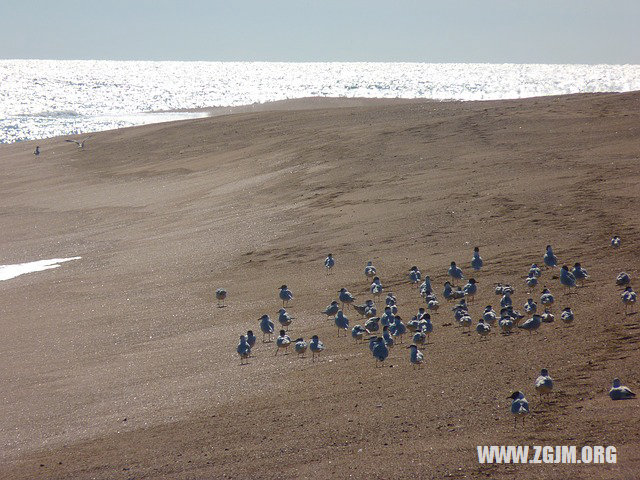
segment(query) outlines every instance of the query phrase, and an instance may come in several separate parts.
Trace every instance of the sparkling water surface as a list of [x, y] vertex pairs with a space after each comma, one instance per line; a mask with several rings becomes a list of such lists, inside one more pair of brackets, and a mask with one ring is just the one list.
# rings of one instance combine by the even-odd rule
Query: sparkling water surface
[[234, 106], [305, 97], [428, 98], [432, 99], [475, 100], [505, 99], [586, 92], [622, 92], [640, 89], [640, 65], [573, 65], [374, 63], [185, 62], [25, 60], [0, 60], [0, 143], [106, 130], [136, 125], [203, 116], [207, 113], [176, 111], [219, 106]]

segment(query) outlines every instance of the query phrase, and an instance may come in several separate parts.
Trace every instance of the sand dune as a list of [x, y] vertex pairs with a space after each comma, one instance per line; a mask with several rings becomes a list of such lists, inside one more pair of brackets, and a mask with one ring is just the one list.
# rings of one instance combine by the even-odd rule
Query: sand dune
[[[81, 151], [60, 138], [0, 146], [2, 229], [1, 264], [16, 264], [39, 259], [83, 257], [60, 268], [0, 281], [1, 368], [3, 403], [0, 420], [1, 478], [346, 478], [512, 478], [519, 471], [528, 478], [632, 478], [640, 467], [640, 403], [610, 401], [606, 393], [614, 376], [638, 390], [639, 315], [625, 316], [614, 275], [625, 269], [637, 282], [640, 221], [640, 93], [538, 98], [495, 102], [365, 102], [350, 107], [333, 100], [284, 108], [96, 133]], [[491, 335], [485, 342], [454, 327], [447, 303], [434, 318], [435, 333], [425, 350], [426, 368], [413, 371], [405, 348], [394, 348], [385, 368], [375, 370], [368, 348], [336, 336], [336, 328], [319, 313], [344, 285], [361, 300], [369, 297], [363, 271], [367, 260], [373, 260], [386, 287], [398, 294], [401, 315], [408, 320], [423, 303], [407, 281], [408, 268], [417, 264], [441, 294], [448, 264], [455, 259], [469, 275], [472, 248], [478, 245], [485, 262], [472, 312], [475, 322], [485, 305], [498, 303], [492, 284], [507, 281], [516, 286], [514, 303], [519, 310], [527, 297], [523, 280], [531, 262], [541, 262], [546, 244], [552, 244], [562, 264], [582, 263], [592, 278], [573, 295], [564, 296], [552, 271], [544, 271], [541, 281], [555, 292], [559, 309], [569, 304], [577, 316], [573, 326], [543, 325], [539, 334]], [[238, 336], [250, 328], [257, 332], [259, 315], [278, 312], [277, 288], [284, 282], [294, 291], [292, 336], [318, 334], [328, 347], [320, 362], [273, 355], [275, 346], [258, 344], [248, 366], [241, 366], [235, 351]], [[475, 446], [482, 445], [615, 445], [619, 462], [614, 465], [569, 465], [479, 466]], [[533, 409], [525, 428], [514, 429], [506, 397], [517, 388], [525, 391]], [[557, 383], [549, 405], [541, 404], [532, 385], [541, 367], [547, 367]], [[228, 308], [215, 308], [215, 288], [228, 289]], [[329, 251], [337, 258], [333, 275], [326, 276], [321, 262]], [[614, 251], [608, 244], [613, 233], [622, 236], [623, 247]], [[31, 155], [36, 143], [42, 148], [39, 158]]]

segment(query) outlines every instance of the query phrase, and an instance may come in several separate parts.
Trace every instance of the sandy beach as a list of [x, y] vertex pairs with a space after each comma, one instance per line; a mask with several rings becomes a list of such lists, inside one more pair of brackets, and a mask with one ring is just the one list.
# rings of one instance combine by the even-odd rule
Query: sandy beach
[[[81, 256], [57, 268], [0, 281], [0, 366], [2, 395], [0, 477], [4, 479], [443, 478], [630, 479], [640, 471], [640, 400], [612, 402], [607, 394], [614, 376], [639, 391], [640, 314], [625, 316], [615, 276], [628, 271], [637, 290], [640, 267], [640, 92], [477, 102], [299, 100], [207, 118], [95, 133], [81, 150], [60, 138], [0, 145], [1, 265]], [[556, 321], [532, 335], [520, 331], [506, 338], [493, 331], [486, 341], [455, 326], [449, 304], [441, 299], [423, 370], [412, 370], [404, 344], [393, 349], [384, 367], [376, 369], [368, 347], [338, 336], [334, 324], [320, 313], [345, 286], [361, 301], [371, 298], [363, 271], [366, 261], [373, 261], [387, 290], [397, 294], [401, 316], [408, 321], [424, 303], [406, 276], [413, 264], [429, 275], [440, 298], [449, 263], [455, 260], [469, 277], [473, 246], [479, 247], [486, 266], [475, 275], [480, 291], [470, 309], [475, 323], [486, 304], [500, 304], [493, 287], [498, 282], [515, 285], [514, 305], [519, 311], [528, 297], [524, 279], [531, 263], [541, 264], [546, 244], [552, 244], [561, 265], [581, 262], [591, 277], [575, 294], [564, 295], [555, 270], [545, 270], [540, 281], [556, 295]], [[275, 345], [258, 342], [248, 364], [241, 366], [235, 350], [240, 333], [259, 332], [257, 320], [264, 312], [277, 319], [279, 286], [286, 283], [294, 293], [292, 338], [318, 334], [328, 348], [317, 362], [291, 354], [274, 357]], [[479, 465], [477, 445], [614, 445], [618, 452], [616, 465]], [[507, 397], [517, 388], [525, 392], [532, 408], [524, 427], [515, 428]], [[557, 382], [549, 402], [541, 402], [532, 385], [543, 366]], [[562, 307], [571, 306], [577, 318], [571, 327], [558, 319]], [[228, 290], [227, 308], [217, 308], [214, 293], [219, 286]], [[325, 275], [322, 261], [330, 251], [337, 261], [332, 275]], [[614, 251], [609, 242], [614, 233], [622, 237], [622, 247]], [[352, 325], [363, 321], [353, 310], [346, 312]]]

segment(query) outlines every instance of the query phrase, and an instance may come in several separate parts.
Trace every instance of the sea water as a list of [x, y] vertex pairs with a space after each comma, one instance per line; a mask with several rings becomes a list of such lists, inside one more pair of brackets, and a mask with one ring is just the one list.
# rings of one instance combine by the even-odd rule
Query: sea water
[[220, 62], [13, 60], [0, 60], [0, 143], [4, 143], [97, 131], [207, 115], [203, 112], [183, 111], [209, 107], [226, 107], [305, 97], [427, 98], [441, 100], [479, 100], [506, 99], [587, 92], [622, 92], [640, 89], [640, 65], [453, 64], [405, 63], [337, 63]]

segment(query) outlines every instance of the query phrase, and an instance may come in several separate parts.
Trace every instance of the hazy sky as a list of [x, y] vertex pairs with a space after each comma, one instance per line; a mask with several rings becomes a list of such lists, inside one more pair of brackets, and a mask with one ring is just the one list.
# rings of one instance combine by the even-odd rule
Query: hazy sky
[[509, 62], [526, 63], [640, 63], [640, 0], [334, 0], [0, 0], [0, 58], [85, 59], [331, 61]]

